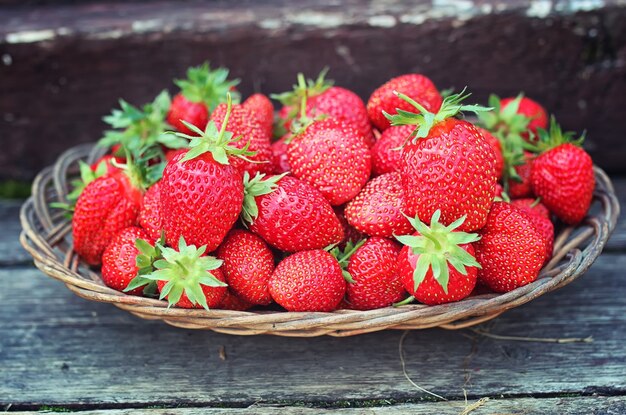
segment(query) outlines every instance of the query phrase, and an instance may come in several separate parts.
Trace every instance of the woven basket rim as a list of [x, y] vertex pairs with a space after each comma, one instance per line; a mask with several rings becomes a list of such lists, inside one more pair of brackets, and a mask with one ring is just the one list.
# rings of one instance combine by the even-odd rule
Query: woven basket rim
[[33, 183], [32, 195], [22, 206], [20, 217], [23, 230], [20, 236], [21, 243], [32, 256], [37, 267], [50, 277], [60, 280], [76, 295], [94, 301], [110, 303], [144, 319], [158, 319], [172, 325], [185, 328], [208, 329], [223, 333], [244, 335], [271, 334], [283, 336], [306, 337], [323, 335], [348, 336], [386, 329], [419, 329], [437, 327], [456, 329], [468, 327], [496, 317], [505, 311], [530, 301], [544, 294], [565, 286], [583, 274], [600, 254], [616, 225], [620, 207], [612, 183], [602, 169], [595, 167], [596, 187], [594, 194], [594, 210], [580, 225], [561, 228], [555, 238], [553, 259], [543, 268], [538, 280], [505, 294], [486, 294], [467, 298], [458, 302], [434, 306], [418, 304], [364, 311], [342, 310], [330, 312], [241, 311], [168, 308], [166, 301], [127, 295], [105, 286], [97, 272], [87, 267], [74, 253], [68, 240], [71, 235], [71, 223], [57, 210], [50, 210], [49, 203], [55, 201], [66, 202], [70, 180], [76, 176], [78, 160], [93, 162], [103, 155], [105, 150], [91, 144], [84, 144], [69, 149], [61, 155], [55, 164], [41, 171]]

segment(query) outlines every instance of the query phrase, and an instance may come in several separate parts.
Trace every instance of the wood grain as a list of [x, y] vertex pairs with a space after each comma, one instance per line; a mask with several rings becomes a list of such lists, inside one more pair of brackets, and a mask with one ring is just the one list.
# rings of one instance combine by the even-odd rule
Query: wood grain
[[[85, 407], [100, 405], [249, 405], [255, 402], [326, 402], [383, 399], [408, 400], [426, 397], [404, 378], [398, 353], [401, 332], [385, 332], [342, 339], [328, 338], [301, 339], [264, 336], [240, 337], [172, 328], [161, 323], [140, 320], [112, 306], [85, 301], [73, 295], [61, 285], [32, 268], [4, 267], [0, 272], [3, 289], [0, 294], [0, 404], [26, 409], [47, 405], [74, 405]], [[626, 331], [615, 329], [626, 324], [626, 298], [620, 293], [625, 282], [626, 254], [604, 254], [582, 278], [561, 290], [506, 313], [484, 328], [496, 334], [536, 337], [594, 337], [594, 343], [556, 344], [492, 340], [466, 331], [429, 330], [410, 332], [404, 343], [407, 372], [418, 385], [448, 398], [461, 399], [464, 388], [471, 397], [540, 395], [566, 393], [626, 394]], [[175, 390], [162, 386], [165, 379], [176, 385]], [[227, 360], [219, 358], [223, 347]]]
[[[211, 415], [269, 415], [278, 413], [286, 415], [303, 415], [326, 414], [351, 415], [385, 415], [400, 414], [423, 415], [458, 415], [467, 407], [465, 402], [459, 401], [451, 402], [424, 402], [412, 404], [402, 404], [379, 407], [349, 408], [315, 408], [280, 406], [253, 405], [246, 408], [186, 408], [97, 410], [81, 412], [81, 415], [198, 415], [202, 414]], [[588, 397], [551, 398], [540, 399], [526, 398], [489, 400], [480, 407], [471, 412], [472, 415], [537, 415], [556, 414], [583, 415], [597, 414], [610, 415], [623, 415], [626, 411], [626, 396], [613, 397], [592, 396]], [[34, 415], [42, 412], [15, 412], [16, 415]], [[477, 401], [468, 401], [469, 406]]]
[[105, 127], [101, 120], [121, 97], [136, 105], [149, 101], [164, 87], [174, 91], [171, 79], [183, 76], [185, 68], [208, 60], [231, 68], [233, 75], [243, 79], [240, 89], [245, 96], [254, 91], [279, 92], [290, 88], [299, 70], [314, 76], [325, 64], [331, 67], [330, 77], [367, 98], [374, 88], [395, 75], [410, 72], [425, 72], [440, 88], [469, 86], [476, 100], [483, 103], [490, 92], [512, 96], [522, 90], [545, 105], [567, 129], [587, 130], [587, 145], [598, 165], [610, 171], [625, 172], [626, 143], [620, 128], [623, 109], [626, 105], [626, 66], [623, 62], [626, 51], [626, 8], [617, 0], [605, 0], [588, 12], [576, 8], [574, 4], [542, 11], [534, 10], [530, 1], [431, 2], [423, 0], [412, 2], [351, 0], [347, 2], [304, 0], [296, 5], [288, 1], [254, 2], [183, 2], [165, 1], [116, 3], [94, 2], [36, 7], [6, 7], [0, 14], [0, 141], [0, 178], [29, 179], [71, 145], [97, 140]]

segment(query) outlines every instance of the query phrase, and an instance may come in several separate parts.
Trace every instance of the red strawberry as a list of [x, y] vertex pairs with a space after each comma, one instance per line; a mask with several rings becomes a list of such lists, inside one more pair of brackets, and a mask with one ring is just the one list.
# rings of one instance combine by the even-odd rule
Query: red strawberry
[[389, 120], [385, 117], [384, 112], [391, 114], [396, 114], [396, 109], [400, 109], [409, 111], [414, 109], [411, 104], [395, 95], [393, 91], [401, 91], [406, 95], [419, 103], [427, 110], [431, 112], [438, 112], [442, 103], [442, 98], [439, 92], [430, 79], [420, 74], [407, 74], [392, 79], [387, 82], [374, 91], [370, 97], [367, 104], [367, 109], [370, 120], [379, 130], [383, 131], [390, 126]]
[[442, 223], [449, 224], [462, 216], [467, 215], [466, 219], [459, 230], [468, 231], [480, 229], [484, 224], [495, 194], [495, 185], [497, 181], [497, 173], [495, 168], [496, 158], [493, 150], [474, 126], [468, 122], [451, 117], [463, 110], [479, 111], [484, 109], [476, 106], [462, 106], [461, 102], [467, 95], [451, 95], [445, 98], [440, 110], [437, 114], [429, 113], [418, 103], [403, 94], [397, 94], [403, 99], [407, 100], [419, 110], [421, 114], [415, 114], [405, 111], [397, 115], [389, 116], [393, 125], [419, 125], [414, 139], [408, 141], [402, 152], [403, 161], [401, 172], [406, 204], [404, 213], [412, 217], [416, 215], [423, 221], [428, 222], [436, 210], [441, 210]]
[[160, 209], [162, 221], [161, 225], [166, 234], [167, 243], [172, 245], [182, 236], [192, 245], [206, 245], [209, 251], [215, 250], [238, 218], [243, 202], [243, 185], [241, 175], [230, 162], [234, 158], [248, 154], [245, 150], [237, 149], [230, 145], [233, 134], [224, 130], [230, 112], [227, 112], [220, 132], [213, 121], [209, 122], [204, 133], [190, 124], [186, 124], [200, 136], [194, 138], [190, 144], [191, 149], [179, 154], [170, 161], [165, 168], [160, 186]]
[[550, 217], [550, 213], [548, 209], [540, 201], [540, 199], [526, 198], [519, 199], [515, 199], [510, 202], [512, 204], [524, 211], [532, 215], [537, 215], [549, 219]]
[[482, 134], [483, 138], [489, 143], [494, 151], [496, 158], [496, 171], [498, 175], [498, 178], [502, 177], [504, 166], [504, 161], [502, 153], [502, 147], [500, 141], [486, 129], [477, 126], [478, 131]]
[[251, 180], [246, 172], [244, 176], [245, 196], [242, 217], [245, 223], [249, 223], [250, 230], [260, 236], [269, 244], [278, 249], [290, 252], [322, 248], [340, 242], [343, 238], [343, 229], [331, 206], [315, 188], [295, 178], [288, 176], [273, 176], [264, 180], [264, 175], [257, 175]]
[[154, 271], [143, 275], [144, 279], [156, 281], [160, 295], [159, 299], [167, 299], [170, 307], [174, 306], [184, 308], [215, 308], [221, 303], [227, 293], [227, 286], [223, 272], [219, 269], [223, 261], [210, 256], [205, 256], [206, 246], [198, 248], [194, 245], [187, 245], [181, 236], [177, 249], [169, 248], [157, 243], [159, 249], [163, 259], [158, 260], [153, 263]]
[[495, 292], [507, 292], [535, 281], [544, 262], [547, 250], [547, 242], [541, 232], [537, 229], [530, 216], [515, 206], [505, 202], [495, 202], [492, 206], [485, 227], [479, 231], [481, 239], [474, 244], [476, 252], [476, 258], [483, 268], [477, 272], [479, 279]]
[[532, 167], [534, 156], [529, 152], [524, 152], [522, 161], [518, 162], [521, 164], [514, 163], [514, 169], [515, 173], [512, 177], [508, 179], [508, 193], [511, 198], [522, 198], [531, 197], [533, 193], [530, 181]]
[[209, 63], [205, 62], [202, 66], [188, 68], [187, 73], [187, 79], [173, 81], [182, 91], [173, 98], [167, 117], [167, 122], [182, 133], [194, 136], [194, 132], [181, 122], [185, 121], [201, 130], [205, 129], [209, 119], [209, 113], [220, 103], [225, 101], [227, 92], [240, 82], [237, 80], [231, 81], [227, 80], [229, 71], [225, 68], [211, 69]]
[[263, 94], [257, 93], [248, 97], [242, 104], [243, 107], [248, 109], [257, 123], [263, 128], [266, 136], [271, 137], [273, 133], [274, 111], [273, 105], [269, 98]]
[[222, 269], [224, 271], [229, 288], [237, 296], [247, 302], [264, 305], [271, 303], [271, 298], [268, 288], [268, 281], [274, 269], [274, 261], [273, 254], [261, 238], [250, 232], [243, 230], [231, 230], [217, 252], [217, 257], [224, 262]]
[[123, 229], [136, 224], [142, 197], [142, 191], [139, 185], [131, 183], [130, 177], [121, 170], [112, 174], [97, 178], [88, 184], [81, 193], [77, 200], [72, 221], [74, 251], [80, 255], [88, 264], [95, 265], [100, 264], [103, 252], [114, 236]]
[[288, 143], [287, 141], [291, 139], [290, 135], [287, 135], [276, 141], [272, 144], [272, 154], [273, 152], [272, 160], [273, 170], [274, 174], [281, 174], [287, 172], [291, 170], [288, 160], [287, 153]]
[[503, 194], [504, 190], [502, 186], [498, 183], [496, 183], [496, 186], [495, 197], [499, 197], [501, 198]]
[[344, 233], [344, 237], [338, 246], [339, 248], [344, 249], [348, 242], [355, 244], [366, 237], [364, 234], [360, 232], [351, 225], [350, 225], [345, 217], [345, 205], [341, 205], [333, 208], [337, 217], [343, 228]]
[[365, 105], [359, 96], [347, 89], [340, 87], [332, 86], [333, 81], [324, 79], [327, 70], [323, 70], [315, 81], [311, 80], [305, 81], [302, 74], [298, 74], [298, 85], [294, 86], [295, 90], [272, 96], [284, 104], [279, 113], [280, 118], [286, 121], [285, 125], [288, 129], [292, 119], [299, 114], [301, 99], [305, 93], [307, 99], [305, 113], [307, 117], [314, 118], [322, 116], [342, 121], [356, 129], [364, 140], [368, 148], [374, 144], [375, 140], [372, 132], [372, 128]]
[[529, 213], [528, 215], [531, 221], [535, 227], [544, 238], [546, 243], [546, 249], [544, 263], [548, 262], [552, 258], [554, 239], [554, 226], [550, 219], [540, 215], [536, 214]]
[[[521, 96], [516, 112], [518, 114], [526, 117], [529, 121], [526, 129], [535, 135], [537, 133], [539, 128], [544, 129], [548, 128], [548, 118], [546, 110], [537, 102], [527, 97]], [[518, 97], [510, 97], [501, 99], [501, 107], [504, 112], [509, 105], [515, 107], [516, 103], [514, 102]], [[524, 132], [522, 136], [526, 139], [530, 138], [528, 132]]]
[[332, 205], [340, 205], [354, 198], [365, 184], [370, 176], [371, 166], [371, 158], [369, 150], [363, 142], [362, 136], [355, 130], [345, 123], [332, 119], [328, 119], [320, 121], [315, 121], [300, 134], [294, 137], [287, 149], [288, 161], [294, 176], [310, 184], [319, 190]]
[[318, 250], [303, 251], [293, 254], [279, 263], [269, 281], [269, 289], [273, 299], [280, 305], [289, 311], [299, 311], [322, 312], [335, 310], [343, 298], [346, 291], [346, 283], [339, 263], [332, 255], [325, 251], [317, 249]]
[[193, 132], [182, 123], [183, 120], [201, 129], [205, 128], [209, 119], [209, 114], [207, 106], [202, 102], [195, 102], [188, 100], [182, 92], [173, 97], [170, 109], [167, 115], [167, 122], [177, 130], [186, 134], [193, 135]]
[[585, 216], [591, 204], [595, 182], [592, 158], [580, 146], [584, 137], [577, 140], [572, 140], [573, 133], [564, 133], [552, 118], [550, 131], [540, 130], [538, 147], [543, 152], [533, 161], [531, 176], [531, 182], [533, 190], [547, 208], [566, 224], [573, 225], [579, 223]]
[[[269, 173], [273, 172], [272, 157], [272, 150], [270, 141], [271, 133], [266, 132], [266, 127], [260, 123], [250, 109], [250, 108], [235, 104], [232, 107], [226, 128], [227, 131], [232, 132], [234, 137], [241, 137], [240, 139], [232, 142], [231, 146], [241, 149], [245, 149], [251, 152], [256, 153], [246, 157], [246, 159], [233, 159], [232, 164], [242, 173], [246, 171], [253, 175], [258, 172]], [[224, 122], [228, 109], [226, 104], [219, 104], [211, 116], [211, 120], [220, 125]], [[248, 145], [247, 149], [244, 146]]]
[[386, 307], [402, 299], [405, 294], [405, 290], [396, 269], [397, 259], [400, 247], [392, 241], [384, 238], [371, 237], [350, 256], [347, 270], [352, 280], [347, 286], [347, 299], [353, 309], [366, 310]]
[[387, 128], [382, 134], [380, 138], [371, 149], [372, 157], [372, 171], [374, 175], [380, 175], [386, 173], [401, 171], [402, 153], [401, 148], [407, 141], [414, 131], [415, 127], [411, 125], [405, 126], [395, 126]]
[[215, 308], [227, 310], [242, 311], [248, 310], [254, 306], [254, 304], [248, 302], [242, 299], [234, 294], [228, 289], [221, 303]]
[[474, 256], [474, 245], [479, 238], [477, 234], [470, 234], [458, 231], [466, 218], [460, 218], [448, 226], [444, 226], [439, 222], [440, 212], [436, 211], [433, 215], [429, 226], [423, 223], [417, 217], [410, 221], [417, 232], [413, 235], [406, 235], [396, 237], [404, 246], [399, 253], [397, 263], [397, 271], [404, 285], [405, 289], [419, 301], [428, 305], [434, 305], [458, 301], [469, 296], [476, 284], [479, 265]]
[[[138, 227], [132, 226], [124, 229], [117, 233], [105, 250], [102, 257], [102, 267], [101, 272], [103, 281], [107, 286], [119, 291], [125, 291], [131, 281], [138, 275], [139, 269], [137, 265], [137, 256], [142, 253], [136, 244], [137, 239], [142, 239], [146, 241], [150, 239], [149, 235], [142, 229]], [[143, 287], [139, 287], [127, 291], [128, 294], [135, 295], [142, 295], [143, 291]]]
[[348, 203], [345, 209], [345, 215], [348, 222], [358, 230], [370, 236], [390, 237], [411, 233], [413, 229], [407, 218], [403, 214], [405, 203], [401, 177], [399, 173], [394, 172], [385, 174], [371, 180], [353, 200]]
[[147, 190], [143, 197], [141, 207], [138, 216], [138, 223], [147, 233], [150, 239], [154, 240], [158, 239], [161, 233], [162, 225], [162, 220], [160, 212], [160, 182], [157, 182]]

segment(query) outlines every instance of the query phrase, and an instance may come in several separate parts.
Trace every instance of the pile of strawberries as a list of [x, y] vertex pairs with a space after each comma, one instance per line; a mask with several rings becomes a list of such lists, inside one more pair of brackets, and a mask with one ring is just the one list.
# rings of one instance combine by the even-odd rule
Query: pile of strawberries
[[[342, 308], [365, 310], [418, 301], [430, 305], [461, 300], [479, 291], [507, 292], [533, 282], [552, 255], [555, 220], [568, 225], [580, 222], [588, 212], [595, 183], [592, 160], [571, 133], [564, 133], [541, 105], [524, 96], [501, 99], [492, 95], [488, 108], [464, 103], [469, 94], [442, 94], [424, 74], [397, 76], [373, 91], [366, 105], [356, 94], [325, 79], [325, 72], [313, 81], [299, 75], [292, 91], [271, 96], [282, 105], [277, 114], [269, 97], [257, 93], [242, 101], [225, 68], [211, 69], [208, 64], [188, 70], [187, 79], [174, 81], [181, 90], [172, 100], [166, 90], [140, 109], [120, 100], [121, 107], [103, 119], [111, 126], [99, 143], [111, 151], [92, 166], [81, 164], [81, 177], [68, 197], [72, 218], [74, 251], [89, 265], [100, 267], [106, 285], [131, 295], [159, 297], [176, 307], [242, 310], [274, 303], [289, 311], [330, 311]], [[475, 124], [462, 118], [469, 111], [479, 116]]]

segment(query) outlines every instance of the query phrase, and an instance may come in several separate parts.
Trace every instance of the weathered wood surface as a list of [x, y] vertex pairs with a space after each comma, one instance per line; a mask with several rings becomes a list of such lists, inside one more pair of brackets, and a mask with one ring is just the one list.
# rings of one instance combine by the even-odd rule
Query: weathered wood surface
[[429, 2], [351, 0], [346, 2], [307, 0], [295, 2], [273, 0], [269, 2], [186, 2], [162, 1], [109, 4], [94, 2], [35, 7], [5, 6], [0, 13], [0, 167], [0, 178], [29, 179], [71, 145], [98, 139], [104, 126], [99, 117], [109, 112], [120, 96], [136, 104], [148, 101], [163, 88], [172, 88], [171, 79], [183, 75], [185, 67], [207, 60], [230, 67], [234, 76], [244, 79], [240, 89], [245, 95], [255, 90], [270, 93], [288, 89], [301, 69], [311, 76], [327, 64], [338, 84], [352, 88], [365, 98], [378, 85], [397, 74], [415, 71], [426, 73], [442, 88], [469, 85], [479, 102], [491, 92], [507, 95], [523, 90], [546, 105], [568, 129], [588, 130], [588, 146], [599, 165], [613, 171], [625, 172], [626, 144], [621, 126], [626, 99], [626, 25], [626, 8], [620, 0], [584, 2], [503, 1], [493, 0]]
[[[415, 389], [404, 377], [398, 350], [402, 333], [390, 331], [342, 339], [330, 338], [296, 339], [266, 336], [240, 337], [177, 329], [155, 321], [142, 321], [110, 305], [88, 302], [73, 295], [60, 284], [29, 267], [5, 267], [0, 270], [0, 361], [0, 405], [12, 404], [15, 409], [34, 409], [44, 404], [76, 407], [170, 405], [214, 406], [219, 405], [245, 406], [255, 403], [332, 402], [389, 399], [401, 402], [427, 397], [424, 393]], [[471, 398], [486, 396], [552, 396], [564, 393], [626, 395], [626, 332], [620, 329], [626, 322], [626, 297], [622, 294], [626, 276], [626, 255], [606, 253], [600, 258], [585, 276], [563, 289], [506, 313], [485, 328], [496, 334], [535, 337], [594, 337], [593, 343], [556, 344], [496, 340], [476, 335], [471, 331], [430, 330], [410, 332], [404, 342], [407, 374], [420, 386], [451, 399], [462, 399], [464, 388]]]
[[[97, 410], [81, 412], [81, 415], [198, 415], [202, 414], [211, 415], [271, 415], [275, 414], [294, 415], [334, 414], [343, 415], [390, 415], [395, 414], [428, 415], [457, 415], [470, 405], [477, 401], [455, 402], [424, 402], [417, 404], [403, 404], [384, 407], [346, 408], [317, 408], [253, 405], [247, 408], [192, 408]], [[525, 398], [491, 400], [484, 402], [481, 406], [470, 412], [473, 415], [539, 415], [554, 414], [587, 415], [599, 414], [606, 415], [623, 415], [626, 411], [626, 398], [622, 396], [616, 397], [595, 397], [549, 398], [545, 399]], [[16, 412], [15, 415], [33, 415], [41, 412]]]

